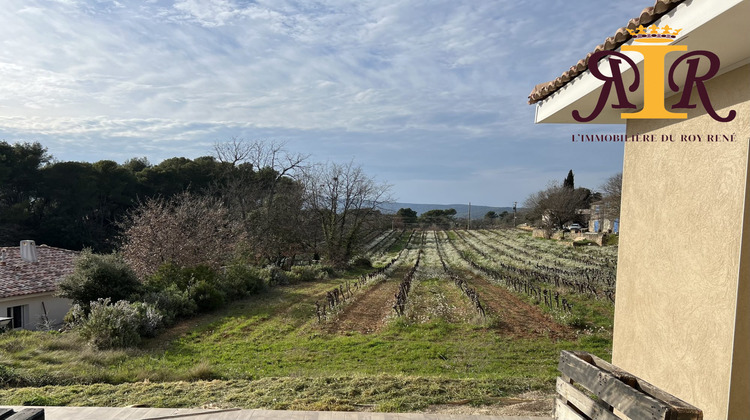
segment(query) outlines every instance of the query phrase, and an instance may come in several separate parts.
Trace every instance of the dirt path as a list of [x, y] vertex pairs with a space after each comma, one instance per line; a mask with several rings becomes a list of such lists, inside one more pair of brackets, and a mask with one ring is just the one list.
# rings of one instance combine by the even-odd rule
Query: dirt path
[[480, 300], [485, 307], [492, 314], [496, 315], [499, 319], [496, 329], [503, 334], [524, 338], [534, 338], [542, 336], [548, 336], [559, 339], [575, 338], [575, 334], [571, 328], [558, 323], [538, 308], [523, 301], [505, 288], [491, 283], [483, 277], [467, 271], [462, 271], [461, 275], [465, 276], [466, 281], [478, 291]]
[[334, 320], [330, 321], [326, 329], [330, 332], [341, 332], [356, 331], [364, 333], [370, 333], [378, 331], [385, 323], [385, 318], [394, 312], [392, 307], [395, 300], [394, 296], [397, 292], [401, 280], [408, 271], [408, 267], [399, 266], [386, 281], [377, 284], [355, 298], [355, 301], [346, 306]]

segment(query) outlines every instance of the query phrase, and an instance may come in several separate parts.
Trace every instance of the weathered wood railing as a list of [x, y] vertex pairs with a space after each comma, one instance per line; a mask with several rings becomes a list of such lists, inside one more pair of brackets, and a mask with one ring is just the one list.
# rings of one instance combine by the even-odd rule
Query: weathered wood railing
[[[557, 395], [555, 407], [555, 420], [585, 420], [589, 419], [616, 420], [627, 418], [634, 420], [702, 420], [703, 415], [701, 410], [631, 374], [589, 353], [581, 352], [562, 351], [558, 367], [561, 375], [557, 380]], [[578, 387], [584, 388], [592, 397]]]
[[22, 409], [16, 412], [12, 409], [0, 407], [0, 420], [45, 420], [44, 409], [40, 408], [30, 408]]

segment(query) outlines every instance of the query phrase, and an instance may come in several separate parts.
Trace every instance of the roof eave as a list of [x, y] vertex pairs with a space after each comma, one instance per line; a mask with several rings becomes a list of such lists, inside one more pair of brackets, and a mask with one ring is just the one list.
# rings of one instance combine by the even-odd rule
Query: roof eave
[[4, 296], [0, 296], [0, 302], [7, 302], [26, 299], [31, 299], [39, 297], [57, 297], [56, 295], [58, 291], [57, 289], [53, 290], [49, 290], [40, 292], [36, 292], [25, 294], [8, 295]]
[[[744, 12], [750, 10], [750, 0], [723, 0], [701, 1], [694, 0], [681, 3], [665, 15], [652, 23], [658, 26], [668, 25], [674, 28], [683, 28], [675, 44], [683, 42], [693, 33], [700, 30], [701, 36], [690, 40], [690, 50], [705, 49], [715, 52], [721, 57], [722, 71], [735, 67], [742, 57], [747, 58], [746, 52], [750, 47], [741, 43], [727, 48], [725, 36], [706, 37], [703, 32], [713, 33], [731, 26], [721, 22], [728, 19], [737, 19], [738, 13], [733, 8], [739, 6], [743, 12], [741, 15], [748, 16]], [[536, 103], [535, 123], [581, 123], [572, 118], [572, 110], [577, 109], [585, 116], [593, 110], [604, 83], [593, 76], [589, 70], [585, 71], [562, 86], [549, 96]], [[599, 124], [622, 124], [626, 121], [620, 115], [622, 111], [607, 106], [593, 122]], [[628, 96], [640, 109], [642, 105], [642, 82], [639, 90]], [[627, 53], [642, 70], [642, 58], [640, 54]], [[632, 78], [632, 68], [622, 72], [626, 85]], [[665, 97], [671, 96], [673, 92], [665, 90]], [[600, 69], [606, 62], [601, 61]], [[624, 44], [632, 44], [631, 40]], [[608, 69], [602, 71], [608, 74]], [[736, 26], [731, 30], [736, 30]]]

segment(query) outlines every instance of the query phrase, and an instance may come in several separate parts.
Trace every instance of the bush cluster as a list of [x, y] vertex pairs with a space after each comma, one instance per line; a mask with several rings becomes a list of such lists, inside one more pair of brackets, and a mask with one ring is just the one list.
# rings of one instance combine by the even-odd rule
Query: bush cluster
[[148, 292], [143, 296], [143, 301], [151, 304], [159, 310], [163, 317], [164, 325], [168, 326], [172, 325], [179, 319], [191, 316], [197, 312], [197, 305], [190, 297], [187, 290], [181, 290], [176, 285], [172, 284], [161, 290]]
[[[125, 264], [112, 268], [116, 256], [100, 256], [88, 253], [83, 256], [85, 263], [79, 263], [75, 273], [66, 280], [68, 287], [65, 296], [73, 299], [75, 303], [64, 320], [71, 326], [78, 328], [82, 336], [98, 349], [129, 347], [139, 344], [142, 337], [154, 337], [161, 328], [171, 326], [179, 320], [219, 308], [228, 301], [243, 298], [261, 291], [270, 283], [271, 273], [264, 269], [258, 269], [238, 264], [227, 267], [220, 273], [206, 266], [182, 268], [172, 264], [165, 264], [155, 273], [136, 286], [112, 286], [110, 279], [131, 281], [131, 271]], [[124, 290], [128, 293], [112, 293], [113, 290]], [[86, 297], [93, 299], [85, 302]]]
[[[259, 268], [239, 263], [223, 267], [219, 272], [207, 266], [183, 267], [170, 263], [162, 265], [157, 271], [142, 282], [137, 281], [129, 268], [118, 255], [102, 256], [85, 253], [74, 274], [65, 281], [67, 285], [63, 296], [73, 299], [75, 304], [64, 320], [71, 326], [78, 328], [83, 336], [94, 346], [100, 349], [136, 346], [143, 337], [154, 337], [161, 328], [172, 326], [179, 320], [219, 308], [229, 301], [240, 299], [260, 292], [270, 285], [276, 285], [320, 280], [329, 277], [330, 268], [318, 266], [307, 266], [293, 267], [289, 272], [275, 266]], [[118, 285], [112, 282], [125, 282]]]
[[[139, 344], [142, 337], [154, 336], [162, 325], [163, 317], [159, 311], [151, 304], [140, 302], [132, 303], [122, 300], [112, 303], [109, 298], [99, 299], [90, 303], [90, 311], [84, 320], [78, 319], [80, 334], [98, 349], [107, 349], [133, 346]], [[79, 306], [75, 311], [81, 313]]]
[[[268, 276], [262, 270], [240, 264], [236, 264], [223, 268], [221, 272], [217, 272], [206, 266], [200, 266], [183, 268], [169, 263], [163, 265], [151, 276], [146, 279], [145, 284], [146, 289], [150, 291], [147, 295], [147, 300], [155, 303], [163, 301], [165, 306], [156, 305], [167, 313], [169, 317], [189, 316], [197, 312], [203, 312], [217, 309], [229, 301], [243, 298], [261, 291], [271, 282], [267, 280]], [[182, 295], [178, 296], [179, 291], [184, 291]]]
[[75, 262], [74, 272], [59, 284], [59, 296], [73, 300], [73, 304], [79, 304], [88, 314], [90, 303], [101, 298], [108, 298], [113, 301], [137, 299], [142, 292], [141, 284], [133, 271], [124, 260], [120, 254], [95, 254], [88, 250], [84, 250]]
[[329, 276], [328, 271], [324, 270], [317, 266], [294, 266], [291, 270], [289, 277], [293, 278], [293, 282], [310, 282], [320, 280], [326, 280]]

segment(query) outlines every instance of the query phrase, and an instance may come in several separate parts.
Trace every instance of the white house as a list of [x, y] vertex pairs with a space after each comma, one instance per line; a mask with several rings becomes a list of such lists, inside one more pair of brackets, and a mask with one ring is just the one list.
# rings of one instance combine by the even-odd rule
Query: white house
[[65, 315], [71, 306], [71, 300], [55, 297], [59, 282], [73, 272], [75, 259], [79, 252], [41, 245], [37, 247], [33, 241], [22, 241], [20, 247], [7, 247], [0, 249], [0, 320], [5, 319], [9, 327], [15, 329], [20, 328], [33, 330], [44, 324], [55, 326], [61, 324]]

